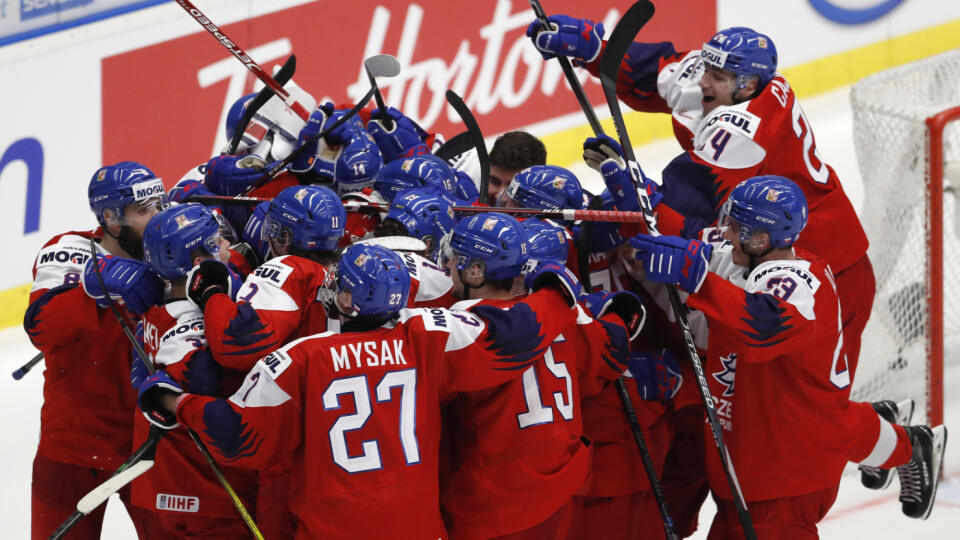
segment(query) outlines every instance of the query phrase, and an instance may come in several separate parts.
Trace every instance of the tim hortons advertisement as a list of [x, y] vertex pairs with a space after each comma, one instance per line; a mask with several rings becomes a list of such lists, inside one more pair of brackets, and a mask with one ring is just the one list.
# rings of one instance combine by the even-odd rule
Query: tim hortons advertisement
[[[450, 136], [465, 129], [443, 96], [448, 87], [462, 96], [487, 136], [534, 124], [580, 110], [556, 61], [545, 62], [524, 33], [534, 14], [525, 0], [391, 2], [356, 0], [347, 4], [335, 1], [315, 2], [220, 27], [221, 32], [259, 62], [268, 73], [293, 52], [298, 60], [294, 81], [318, 100], [346, 104], [360, 98], [370, 86], [362, 66], [363, 58], [382, 53], [395, 55], [403, 67], [398, 77], [380, 80], [386, 102], [402, 110], [429, 131], [438, 131]], [[213, 36], [198, 27], [195, 34], [105, 58], [102, 64], [103, 163], [134, 159], [148, 164], [170, 185], [189, 169], [218, 152], [225, 140], [223, 123], [229, 106], [238, 98], [258, 87], [255, 77]], [[679, 50], [698, 47], [716, 29], [716, 0], [693, 2], [658, 2], [656, 15], [639, 34], [637, 41], [673, 41]], [[547, 13], [561, 13], [603, 22], [608, 36], [631, 0], [611, 0], [596, 8], [577, 0], [552, 0], [544, 2]], [[599, 81], [581, 73], [587, 94], [593, 104], [604, 103]]]

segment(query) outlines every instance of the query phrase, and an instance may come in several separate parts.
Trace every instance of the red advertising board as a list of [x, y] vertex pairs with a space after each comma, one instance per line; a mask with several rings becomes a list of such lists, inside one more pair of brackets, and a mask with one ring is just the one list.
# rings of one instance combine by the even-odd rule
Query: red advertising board
[[[544, 62], [523, 33], [533, 14], [524, 0], [487, 0], [467, 2], [354, 0], [348, 3], [330, 0], [310, 3], [222, 27], [224, 33], [259, 60], [268, 72], [291, 52], [297, 53], [298, 67], [294, 80], [317, 99], [345, 103], [362, 96], [368, 84], [361, 70], [363, 58], [380, 53], [394, 54], [404, 67], [398, 77], [382, 81], [387, 102], [403, 110], [429, 130], [453, 135], [465, 129], [444, 101], [444, 91], [450, 87], [463, 97], [487, 135], [547, 120], [579, 110], [556, 62]], [[212, 154], [226, 109], [236, 98], [251, 91], [255, 79], [211, 35], [197, 27], [198, 33], [105, 58], [102, 65], [103, 163], [134, 159], [147, 164], [170, 183]], [[716, 28], [716, 0], [659, 1], [656, 14], [637, 38], [643, 41], [673, 41], [679, 50], [698, 47]], [[608, 22], [607, 34], [631, 2], [627, 0], [610, 0], [601, 7], [587, 6], [580, 0], [552, 0], [544, 2], [546, 11]], [[604, 102], [597, 80], [589, 80], [584, 87], [593, 104]]]

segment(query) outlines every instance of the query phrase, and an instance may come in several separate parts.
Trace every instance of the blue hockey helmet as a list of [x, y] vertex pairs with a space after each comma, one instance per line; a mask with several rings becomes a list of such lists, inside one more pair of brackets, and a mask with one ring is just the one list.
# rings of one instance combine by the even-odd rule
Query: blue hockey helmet
[[798, 185], [786, 178], [773, 175], [767, 175], [745, 179], [732, 190], [724, 206], [722, 217], [739, 225], [739, 240], [746, 244], [755, 233], [763, 232], [768, 235], [771, 248], [787, 247], [795, 243], [807, 222], [807, 205], [805, 195]]
[[225, 121], [225, 128], [227, 141], [231, 141], [249, 103], [258, 93], [254, 92], [243, 96], [234, 102], [228, 111]]
[[184, 277], [193, 266], [194, 253], [198, 248], [210, 255], [216, 255], [220, 249], [221, 230], [219, 221], [211, 210], [198, 203], [187, 203], [173, 206], [153, 216], [148, 223], [143, 234], [144, 261], [158, 274], [169, 280], [176, 280]]
[[767, 36], [746, 27], [734, 27], [718, 31], [702, 48], [702, 59], [708, 65], [734, 73], [737, 77], [738, 89], [744, 87], [749, 77], [754, 76], [759, 78], [758, 88], [762, 88], [774, 77], [777, 67], [777, 52], [773, 41]]
[[564, 168], [551, 165], [536, 165], [524, 169], [515, 175], [506, 189], [502, 190], [498, 200], [498, 206], [507, 206], [512, 198], [520, 207], [554, 210], [563, 209], [579, 209], [583, 207], [583, 191], [579, 181], [573, 173]]
[[423, 241], [428, 245], [430, 253], [434, 253], [439, 246], [441, 239], [453, 229], [456, 221], [452, 208], [453, 202], [446, 193], [433, 186], [426, 186], [421, 188], [411, 189], [395, 197], [389, 211], [384, 219], [392, 219], [400, 223], [411, 237], [417, 238]]
[[402, 259], [395, 252], [382, 246], [365, 244], [354, 244], [344, 249], [337, 266], [337, 307], [345, 314], [352, 317], [389, 317], [405, 306], [408, 300], [410, 285], [410, 276]]
[[91, 210], [97, 217], [99, 223], [104, 226], [104, 211], [109, 210], [114, 212], [119, 223], [123, 223], [124, 208], [128, 205], [135, 203], [147, 205], [158, 204], [161, 209], [166, 208], [167, 202], [163, 181], [144, 165], [131, 161], [125, 161], [100, 168], [93, 174], [88, 187], [88, 199]]
[[281, 191], [271, 202], [268, 208], [261, 231], [261, 239], [266, 240], [275, 240], [281, 244], [308, 251], [331, 251], [337, 248], [339, 240], [343, 236], [346, 219], [344, 207], [338, 196], [331, 189], [321, 186], [291, 186]]
[[450, 252], [446, 257], [455, 258], [457, 268], [462, 271], [478, 261], [482, 266], [487, 279], [509, 279], [520, 275], [528, 258], [527, 235], [520, 223], [511, 216], [499, 213], [482, 213], [462, 219], [453, 229], [447, 248]]
[[520, 223], [525, 230], [528, 238], [528, 261], [527, 268], [531, 269], [542, 262], [553, 262], [562, 265], [566, 263], [569, 252], [567, 237], [567, 231], [564, 227], [536, 218], [529, 218]]
[[315, 158], [313, 164], [313, 171], [324, 177], [332, 179], [337, 192], [341, 195], [363, 190], [368, 187], [372, 187], [383, 164], [383, 160], [380, 151], [372, 137], [358, 120], [352, 120], [347, 123], [347, 142], [332, 153], [324, 143], [320, 144], [321, 151]]
[[444, 160], [431, 154], [424, 154], [407, 158], [395, 159], [381, 168], [375, 183], [375, 188], [387, 201], [392, 201], [396, 195], [406, 190], [427, 185], [434, 185], [446, 192], [452, 197], [457, 197], [457, 188], [459, 181], [455, 172]]

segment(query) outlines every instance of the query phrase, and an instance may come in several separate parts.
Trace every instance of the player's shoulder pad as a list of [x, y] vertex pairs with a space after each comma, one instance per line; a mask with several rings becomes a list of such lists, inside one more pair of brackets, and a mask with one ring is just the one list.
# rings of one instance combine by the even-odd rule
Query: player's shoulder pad
[[699, 158], [712, 165], [729, 169], [741, 169], [751, 167], [761, 162], [766, 156], [766, 150], [754, 140], [762, 122], [761, 117], [747, 110], [748, 102], [730, 106], [719, 106], [704, 117], [694, 133], [694, 152]]
[[72, 274], [81, 275], [92, 254], [89, 239], [93, 234], [89, 232], [68, 232], [54, 237], [39, 251], [34, 263], [35, 276], [31, 292], [56, 287], [65, 283], [65, 275]]
[[812, 270], [810, 262], [802, 259], [790, 260], [767, 261], [759, 265], [751, 271], [746, 281], [745, 288], [748, 293], [757, 293], [770, 294], [794, 305], [807, 320], [814, 320], [814, 297], [821, 285], [821, 281]]
[[704, 65], [700, 57], [700, 50], [689, 51], [681, 60], [666, 64], [659, 70], [657, 84], [658, 92], [672, 110], [677, 111], [686, 111], [701, 109], [702, 93], [698, 84], [704, 72]]
[[420, 302], [434, 300], [443, 296], [449, 292], [453, 286], [452, 280], [440, 266], [419, 255], [407, 252], [398, 252], [405, 265], [411, 277], [416, 283], [416, 290], [413, 301]]
[[432, 332], [443, 332], [448, 334], [445, 350], [449, 351], [462, 349], [475, 342], [485, 327], [485, 323], [477, 316], [467, 311], [438, 308], [417, 308], [400, 310], [400, 322], [404, 323], [416, 318], [420, 319], [425, 329]]
[[195, 166], [185, 173], [175, 185], [179, 185], [184, 182], [190, 180], [196, 180], [202, 182], [204, 181], [205, 177], [206, 162], [204, 162]]

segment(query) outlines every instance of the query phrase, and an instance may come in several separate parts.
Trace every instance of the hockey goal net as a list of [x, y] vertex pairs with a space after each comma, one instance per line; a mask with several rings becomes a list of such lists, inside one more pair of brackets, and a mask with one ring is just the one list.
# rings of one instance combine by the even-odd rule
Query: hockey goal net
[[865, 191], [861, 217], [870, 242], [869, 254], [877, 279], [877, 292], [870, 321], [863, 336], [863, 344], [853, 389], [853, 400], [866, 400], [914, 398], [917, 406], [913, 422], [943, 423], [943, 385], [944, 362], [953, 363], [960, 352], [960, 176], [960, 123], [953, 122], [960, 117], [960, 51], [953, 51], [871, 75], [853, 85], [851, 95], [855, 149]]

